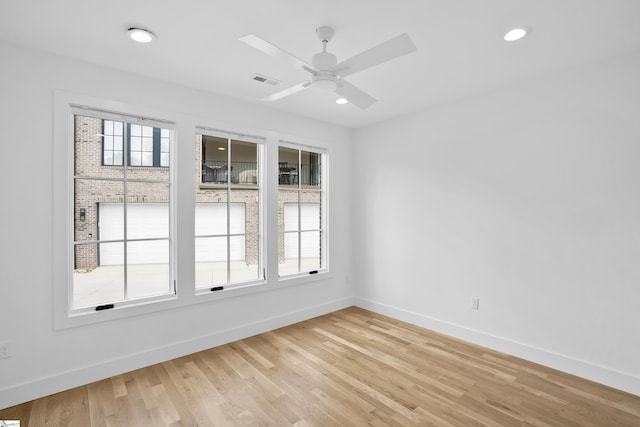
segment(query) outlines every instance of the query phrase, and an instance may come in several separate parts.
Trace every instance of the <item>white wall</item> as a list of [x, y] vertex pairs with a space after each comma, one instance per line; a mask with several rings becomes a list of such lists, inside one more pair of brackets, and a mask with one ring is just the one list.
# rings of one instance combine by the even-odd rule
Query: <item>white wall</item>
[[[355, 290], [360, 305], [640, 394], [640, 311], [636, 309], [640, 271], [640, 201], [638, 192], [640, 147], [640, 55], [561, 74], [358, 130], [353, 148], [351, 131], [222, 97], [0, 43], [0, 148], [0, 180], [2, 188], [0, 223], [0, 342], [11, 341], [13, 357], [0, 361], [0, 408], [73, 386], [256, 333], [350, 305]], [[321, 141], [331, 152], [331, 278], [324, 281], [64, 330], [53, 329], [53, 268], [52, 213], [53, 93], [54, 88], [133, 104], [165, 106], [167, 110]], [[480, 297], [480, 311], [469, 310], [470, 297]]]
[[[355, 133], [354, 162], [354, 257], [358, 304], [387, 314], [633, 392], [640, 395], [640, 117], [640, 54], [561, 73], [361, 129]], [[469, 299], [480, 297], [480, 309], [472, 312]]]
[[[289, 140], [314, 141], [328, 148], [331, 156], [331, 181], [337, 183], [346, 183], [350, 172], [352, 134], [349, 130], [182, 87], [0, 43], [0, 142], [0, 181], [2, 186], [0, 255], [0, 342], [10, 341], [13, 357], [0, 361], [0, 409], [5, 407], [70, 387], [226, 342], [352, 305], [352, 291], [347, 283], [351, 265], [349, 200], [351, 196], [349, 186], [337, 184], [330, 189], [331, 276], [325, 280], [171, 310], [67, 329], [53, 330], [53, 251], [65, 250], [52, 241], [52, 229], [64, 225], [52, 223], [53, 90], [60, 90], [137, 105], [155, 107], [224, 123], [287, 134]], [[192, 168], [193, 160], [179, 162]], [[188, 136], [183, 143], [194, 144]]]

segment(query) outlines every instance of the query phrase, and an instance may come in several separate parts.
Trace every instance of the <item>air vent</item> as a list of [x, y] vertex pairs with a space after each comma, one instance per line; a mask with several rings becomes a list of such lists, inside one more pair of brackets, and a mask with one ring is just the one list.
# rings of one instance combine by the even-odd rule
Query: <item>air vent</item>
[[273, 86], [277, 85], [282, 82], [272, 78], [264, 75], [258, 74], [256, 73], [253, 78], [253, 80], [263, 83], [268, 84]]

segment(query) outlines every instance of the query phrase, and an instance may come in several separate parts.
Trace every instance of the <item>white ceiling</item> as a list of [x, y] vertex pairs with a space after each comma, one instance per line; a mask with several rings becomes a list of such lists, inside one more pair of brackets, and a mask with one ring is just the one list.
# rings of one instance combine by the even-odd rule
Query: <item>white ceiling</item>
[[[0, 40], [43, 50], [269, 106], [335, 124], [356, 128], [396, 116], [504, 86], [542, 74], [640, 50], [640, 0], [248, 0], [108, 0], [2, 0], [0, 7]], [[328, 48], [340, 61], [402, 33], [408, 33], [418, 48], [416, 52], [350, 76], [347, 80], [379, 100], [364, 112], [353, 105], [335, 105], [333, 93], [307, 90], [275, 102], [259, 101], [267, 95], [307, 79], [307, 73], [297, 70], [238, 41], [239, 36], [254, 33], [306, 61], [322, 49], [314, 30], [321, 25], [332, 25], [337, 33]], [[148, 45], [135, 44], [126, 38], [126, 29], [132, 26], [142, 26], [154, 32], [159, 39]], [[505, 31], [520, 24], [532, 27], [532, 34], [519, 42], [508, 43], [501, 40]], [[276, 87], [252, 81], [255, 72], [281, 80], [282, 84]]]

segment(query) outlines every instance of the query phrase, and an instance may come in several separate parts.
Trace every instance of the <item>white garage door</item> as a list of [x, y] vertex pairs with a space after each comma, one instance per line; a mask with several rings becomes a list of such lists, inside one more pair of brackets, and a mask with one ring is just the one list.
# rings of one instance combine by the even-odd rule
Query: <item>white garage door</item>
[[[168, 204], [127, 204], [127, 239], [168, 238], [169, 232], [169, 215]], [[202, 203], [196, 205], [196, 236], [226, 234], [226, 203]], [[127, 248], [128, 264], [144, 264], [167, 263], [169, 258], [169, 240], [157, 240], [159, 241], [129, 242]], [[124, 218], [123, 205], [115, 203], [101, 203], [99, 209], [99, 231], [101, 240], [122, 240], [124, 236]], [[196, 261], [217, 261], [226, 260], [226, 238], [197, 238]], [[100, 265], [122, 265], [124, 258], [124, 243], [119, 243], [100, 244]], [[245, 229], [245, 206], [241, 203], [232, 203], [230, 207], [231, 219], [231, 234], [243, 234]], [[231, 260], [244, 260], [245, 252], [245, 244], [244, 237], [233, 237], [231, 241]]]
[[[227, 216], [227, 205], [224, 203], [197, 203], [196, 207], [195, 236], [202, 236], [223, 235], [227, 234], [227, 224], [226, 220]], [[226, 237], [201, 237], [196, 239], [196, 262], [226, 261], [227, 257], [227, 241]], [[245, 234], [245, 204], [241, 203], [230, 203], [230, 234]], [[230, 261], [241, 261], [245, 259], [245, 238], [242, 236], [235, 236], [230, 238]]]
[[[303, 232], [301, 234], [301, 258], [317, 258], [320, 252], [319, 237], [319, 232], [304, 232], [304, 230], [318, 230], [320, 227], [320, 204], [301, 204], [300, 209], [301, 217], [300, 228]], [[288, 203], [284, 205], [284, 219], [285, 231], [294, 231], [298, 229], [298, 204], [294, 203]], [[298, 258], [298, 233], [286, 233], [284, 238], [285, 248], [285, 258]]]
[[[136, 242], [130, 242], [127, 247], [127, 259], [129, 264], [145, 264], [168, 263], [169, 257], [169, 215], [168, 204], [127, 204], [127, 239], [163, 238], [168, 240]], [[122, 240], [124, 236], [124, 209], [123, 204], [115, 203], [101, 203], [99, 207], [99, 240]], [[100, 252], [99, 257], [100, 265], [122, 265], [124, 258], [124, 243], [119, 243], [100, 244]]]

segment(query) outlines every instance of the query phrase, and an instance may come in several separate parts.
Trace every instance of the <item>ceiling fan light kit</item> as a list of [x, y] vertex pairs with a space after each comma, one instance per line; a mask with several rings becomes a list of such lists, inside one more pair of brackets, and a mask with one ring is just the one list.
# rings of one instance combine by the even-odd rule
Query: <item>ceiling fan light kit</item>
[[416, 47], [407, 34], [403, 34], [365, 51], [339, 63], [335, 55], [327, 51], [327, 45], [335, 34], [334, 28], [323, 26], [316, 29], [316, 34], [323, 45], [323, 50], [312, 56], [311, 65], [254, 34], [243, 36], [239, 40], [271, 56], [289, 63], [295, 67], [311, 74], [310, 80], [305, 81], [266, 97], [265, 100], [272, 101], [278, 100], [311, 87], [334, 92], [347, 102], [352, 103], [362, 109], [366, 109], [375, 103], [376, 99], [361, 90], [344, 79], [345, 77], [415, 51]]

